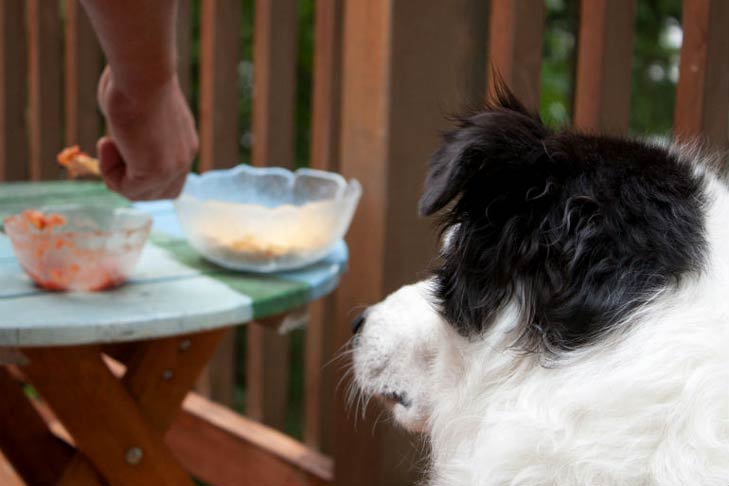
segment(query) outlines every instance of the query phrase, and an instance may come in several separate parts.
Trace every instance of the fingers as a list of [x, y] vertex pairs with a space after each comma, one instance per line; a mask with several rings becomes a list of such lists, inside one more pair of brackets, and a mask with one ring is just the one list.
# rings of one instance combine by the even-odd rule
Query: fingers
[[181, 173], [172, 178], [169, 182], [163, 185], [157, 185], [151, 190], [139, 196], [136, 200], [172, 199], [178, 197], [183, 188], [187, 177], [187, 173]]
[[146, 97], [136, 98], [120, 91], [114, 83], [112, 72], [107, 68], [101, 77], [98, 88], [99, 104], [105, 117], [109, 136], [101, 139], [97, 146], [103, 178], [109, 188], [132, 200], [145, 200], [176, 197], [180, 193], [198, 146], [198, 140], [192, 115], [176, 80], [160, 88], [153, 98]]
[[165, 192], [165, 198], [175, 198], [179, 196], [184, 186], [187, 179], [187, 173], [181, 173], [178, 177], [174, 178], [170, 184]]
[[100, 163], [100, 169], [106, 185], [109, 189], [122, 195], [131, 200], [154, 199], [159, 190], [155, 187], [150, 187], [150, 182], [135, 176], [129, 171], [127, 165], [114, 141], [110, 137], [106, 136], [100, 139], [97, 143], [97, 152]]
[[100, 77], [97, 88], [97, 101], [102, 112], [106, 117], [106, 94], [109, 89], [109, 85], [111, 81], [111, 71], [109, 66], [107, 65], [104, 69]]
[[116, 192], [120, 191], [125, 176], [126, 166], [113, 140], [109, 136], [104, 136], [97, 143], [97, 153], [100, 163], [100, 169], [105, 183], [109, 189]]
[[111, 190], [117, 192], [131, 200], [148, 200], [174, 198], [178, 196], [182, 189], [186, 180], [187, 172], [176, 173], [165, 179], [160, 179], [151, 175], [145, 176], [136, 176], [129, 172], [126, 164], [113, 140], [106, 135], [97, 142], [97, 152], [100, 162], [100, 169], [107, 187]]

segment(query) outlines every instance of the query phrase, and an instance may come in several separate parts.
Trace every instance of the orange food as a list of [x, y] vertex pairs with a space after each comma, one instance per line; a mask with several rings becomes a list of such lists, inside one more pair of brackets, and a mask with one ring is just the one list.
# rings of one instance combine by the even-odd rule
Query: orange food
[[66, 168], [71, 178], [88, 177], [100, 177], [101, 174], [98, 160], [81, 151], [77, 145], [63, 149], [57, 156], [58, 163]]
[[[46, 271], [41, 275], [27, 268], [25, 270], [38, 287], [50, 291], [63, 291], [69, 289], [69, 285], [75, 274], [79, 272], [78, 268], [72, 268]], [[97, 279], [93, 285], [85, 289], [87, 291], [102, 291], [112, 289], [121, 285], [125, 280], [124, 276], [110, 273], [102, 275]]]
[[63, 215], [51, 213], [49, 214], [45, 214], [40, 211], [34, 210], [26, 210], [22, 212], [22, 217], [39, 230], [51, 229], [54, 227], [59, 227], [66, 224], [66, 219]]

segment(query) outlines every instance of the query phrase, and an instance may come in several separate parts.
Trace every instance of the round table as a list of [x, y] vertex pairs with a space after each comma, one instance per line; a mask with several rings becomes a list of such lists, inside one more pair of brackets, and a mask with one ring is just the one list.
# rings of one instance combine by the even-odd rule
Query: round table
[[[227, 327], [286, 313], [334, 290], [347, 263], [347, 249], [342, 241], [324, 260], [301, 270], [265, 275], [231, 272], [205, 262], [189, 247], [182, 236], [170, 200], [134, 205], [154, 216], [153, 233], [129, 282], [116, 290], [96, 293], [71, 293], [43, 292], [35, 287], [17, 265], [8, 238], [0, 234], [0, 358], [22, 366], [0, 369], [0, 449], [28, 484], [90, 485], [95, 484], [153, 485], [194, 484], [162, 440], [182, 402], [211, 357]], [[0, 218], [25, 208], [51, 203], [81, 202], [99, 205], [122, 205], [129, 204], [97, 183], [56, 182], [0, 184]], [[18, 383], [21, 377], [33, 385], [71, 436], [67, 442], [58, 441]]]

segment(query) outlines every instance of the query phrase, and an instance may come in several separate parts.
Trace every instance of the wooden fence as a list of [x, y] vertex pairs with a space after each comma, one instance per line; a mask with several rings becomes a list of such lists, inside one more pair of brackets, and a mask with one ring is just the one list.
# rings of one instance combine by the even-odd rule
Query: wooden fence
[[[545, 13], [545, 0], [402, 0], [315, 0], [313, 93], [310, 165], [360, 179], [366, 191], [348, 237], [351, 254], [350, 270], [335, 297], [313, 305], [306, 336], [304, 444], [334, 457], [333, 467], [325, 456], [304, 454], [301, 444], [270, 439], [273, 460], [256, 459], [261, 443], [242, 445], [235, 450], [250, 455], [236, 466], [299, 467], [302, 461], [317, 465], [304, 483], [328, 482], [333, 468], [335, 484], [350, 486], [412, 484], [418, 447], [412, 447], [407, 436], [382, 423], [373, 432], [375, 412], [358, 421], [344, 407], [343, 387], [334, 387], [344, 370], [323, 366], [349, 338], [348, 322], [356, 308], [377, 301], [403, 283], [421, 278], [435, 247], [428, 222], [417, 220], [415, 210], [427, 157], [436, 146], [438, 132], [447, 126], [442, 113], [465, 101], [482, 98], [494, 67], [529, 107], [538, 107]], [[99, 47], [77, 0], [4, 0], [0, 1], [0, 180], [46, 179], [59, 177], [54, 155], [63, 144], [77, 143], [92, 151], [100, 127], [94, 88], [102, 65]], [[573, 119], [577, 128], [618, 134], [628, 132], [634, 21], [637, 0], [581, 0]], [[729, 6], [726, 0], [683, 0], [683, 40], [675, 114], [675, 135], [682, 139], [700, 135], [715, 146], [726, 148], [729, 130]], [[297, 0], [255, 0], [253, 134], [252, 162], [257, 165], [293, 163], [294, 157], [294, 128], [297, 38]], [[238, 161], [238, 81], [240, 0], [201, 0], [199, 93], [200, 169], [228, 167]], [[247, 364], [248, 416], [269, 426], [282, 429], [285, 414], [288, 365], [288, 341], [264, 325], [253, 324], [247, 328]], [[232, 401], [234, 342], [232, 336], [222, 345], [200, 387], [223, 404]], [[180, 80], [188, 94], [191, 86], [192, 0], [179, 0], [178, 46]], [[235, 414], [215, 416], [233, 428], [241, 427]], [[264, 467], [258, 485], [285, 476], [267, 473]], [[266, 443], [269, 429], [259, 428], [251, 433]], [[187, 421], [190, 427], [201, 426], [194, 412]], [[213, 454], [218, 452], [193, 448], [190, 453]]]

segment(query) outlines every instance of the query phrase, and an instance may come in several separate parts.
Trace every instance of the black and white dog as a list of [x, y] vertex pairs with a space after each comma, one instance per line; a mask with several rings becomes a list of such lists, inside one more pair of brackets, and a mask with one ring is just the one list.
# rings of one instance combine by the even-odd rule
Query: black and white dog
[[420, 209], [423, 216], [443, 212], [443, 253], [433, 278], [402, 288], [362, 314], [353, 344], [354, 380], [363, 396], [383, 398], [401, 426], [428, 435], [432, 452], [429, 485], [489, 485], [622, 485], [729, 486], [729, 192], [719, 165], [690, 149], [565, 131], [552, 132], [503, 88], [497, 99], [480, 112], [460, 119], [433, 157]]

